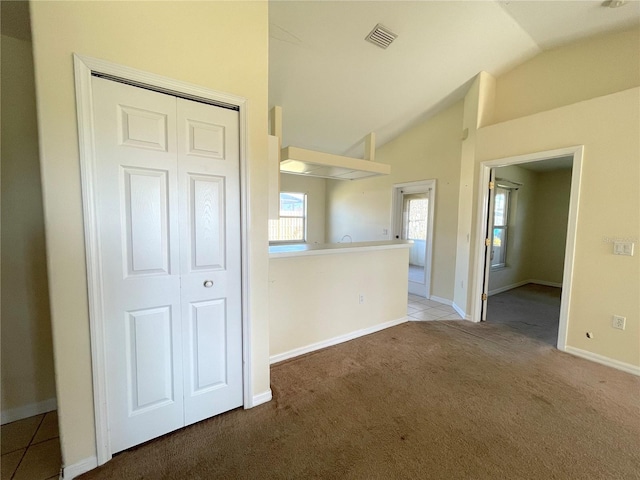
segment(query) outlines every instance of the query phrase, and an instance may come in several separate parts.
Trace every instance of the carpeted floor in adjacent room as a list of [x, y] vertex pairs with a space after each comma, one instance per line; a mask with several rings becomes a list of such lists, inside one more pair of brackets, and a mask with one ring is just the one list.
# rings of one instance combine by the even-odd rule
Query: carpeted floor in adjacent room
[[246, 411], [239, 409], [200, 423], [118, 455], [112, 461], [80, 478], [85, 479], [397, 479], [638, 479], [640, 464], [640, 378], [565, 354], [503, 325], [448, 321], [408, 323], [273, 366], [272, 375], [273, 402]]
[[558, 334], [561, 298], [561, 288], [540, 285], [532, 283], [488, 297], [487, 323], [497, 323], [502, 324], [528, 337], [539, 340], [555, 347], [558, 339]]

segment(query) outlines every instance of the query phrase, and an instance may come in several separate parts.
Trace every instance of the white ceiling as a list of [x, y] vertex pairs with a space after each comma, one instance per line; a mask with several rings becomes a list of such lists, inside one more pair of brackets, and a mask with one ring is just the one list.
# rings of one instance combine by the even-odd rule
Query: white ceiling
[[[599, 1], [391, 1], [278, 1], [270, 0], [269, 104], [283, 106], [283, 146], [291, 145], [333, 153], [361, 157], [364, 137], [370, 132], [376, 132], [378, 148], [421, 120], [429, 117], [463, 97], [474, 76], [483, 70], [497, 76], [543, 51], [574, 40], [606, 31], [625, 28], [640, 22], [640, 2], [633, 1], [617, 9], [602, 7]], [[364, 37], [380, 22], [399, 36], [388, 49], [383, 50], [365, 41]]]

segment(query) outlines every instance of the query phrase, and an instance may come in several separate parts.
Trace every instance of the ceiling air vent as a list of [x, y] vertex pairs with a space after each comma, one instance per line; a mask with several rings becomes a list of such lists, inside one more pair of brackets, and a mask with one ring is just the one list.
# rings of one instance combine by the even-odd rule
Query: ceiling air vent
[[393, 33], [387, 28], [380, 24], [377, 24], [374, 28], [365, 38], [365, 40], [383, 49], [385, 49], [397, 38], [397, 34]]

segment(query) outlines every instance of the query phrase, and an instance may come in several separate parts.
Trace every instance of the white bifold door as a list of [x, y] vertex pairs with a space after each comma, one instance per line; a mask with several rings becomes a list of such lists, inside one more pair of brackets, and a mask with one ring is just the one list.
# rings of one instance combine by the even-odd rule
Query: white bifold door
[[99, 234], [106, 364], [107, 409], [112, 454], [198, 421], [242, 405], [241, 259], [240, 251], [239, 120], [236, 111], [94, 77], [92, 83], [97, 185], [95, 196]]

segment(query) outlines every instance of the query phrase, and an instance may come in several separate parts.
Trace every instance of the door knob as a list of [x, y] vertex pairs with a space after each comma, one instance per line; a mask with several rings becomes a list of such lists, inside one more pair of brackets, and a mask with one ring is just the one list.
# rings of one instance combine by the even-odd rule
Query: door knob
[[205, 288], [211, 288], [213, 285], [213, 281], [211, 280], [205, 280], [203, 284]]

